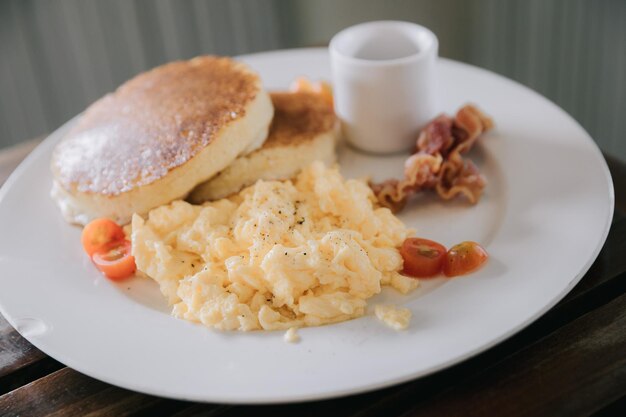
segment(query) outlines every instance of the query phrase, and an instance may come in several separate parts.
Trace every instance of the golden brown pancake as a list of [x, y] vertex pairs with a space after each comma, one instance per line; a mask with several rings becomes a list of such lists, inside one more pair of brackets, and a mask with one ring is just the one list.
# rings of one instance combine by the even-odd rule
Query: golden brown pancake
[[270, 126], [270, 133], [262, 148], [267, 149], [274, 147], [293, 146], [314, 140], [319, 135], [330, 131], [335, 128], [336, 117], [333, 111], [324, 100], [317, 94], [305, 92], [271, 92], [270, 97], [275, 109], [274, 117]]
[[127, 223], [134, 212], [141, 214], [155, 207], [183, 197], [196, 185], [210, 178], [229, 164], [238, 156], [259, 146], [265, 138], [273, 112], [271, 103], [257, 75], [243, 64], [228, 58], [207, 56], [166, 64], [135, 77], [89, 107], [78, 122], [57, 146], [52, 157], [52, 169], [55, 179], [53, 194], [68, 221], [83, 224], [96, 217], [108, 217], [123, 223]]
[[318, 159], [330, 165], [335, 159], [335, 146], [337, 138], [337, 121], [334, 112], [318, 94], [305, 92], [272, 92], [270, 95], [275, 111], [268, 138], [260, 149], [238, 158], [216, 176], [195, 188], [189, 196], [190, 201], [196, 203], [218, 199], [237, 192], [261, 179], [267, 180], [286, 179], [293, 177], [303, 168]]

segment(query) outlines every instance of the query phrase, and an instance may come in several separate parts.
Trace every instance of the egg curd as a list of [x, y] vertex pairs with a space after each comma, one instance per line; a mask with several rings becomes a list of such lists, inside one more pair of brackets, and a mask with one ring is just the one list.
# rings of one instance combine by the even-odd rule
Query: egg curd
[[138, 269], [158, 283], [161, 291], [171, 305], [174, 316], [224, 330], [271, 330], [334, 323], [362, 316], [366, 309], [366, 300], [381, 291], [381, 285], [389, 285], [405, 294], [418, 286], [418, 280], [398, 274], [404, 263], [397, 249], [411, 232], [386, 208], [376, 207], [373, 193], [365, 182], [360, 180], [344, 180], [336, 168], [327, 168], [319, 161], [305, 169], [292, 181], [260, 181], [231, 197], [202, 205], [192, 205], [180, 200], [150, 211], [147, 220], [135, 214], [132, 220], [132, 250]]

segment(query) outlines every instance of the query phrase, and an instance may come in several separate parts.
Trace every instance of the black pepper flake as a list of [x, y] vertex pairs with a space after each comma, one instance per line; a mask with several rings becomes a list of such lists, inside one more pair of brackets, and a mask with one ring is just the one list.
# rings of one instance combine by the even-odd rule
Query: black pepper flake
[[195, 268], [195, 264], [193, 263], [191, 263], [192, 268]]
[[284, 253], [285, 257], [288, 253], [286, 252]]
[[306, 252], [303, 253], [305, 257], [307, 254]]
[[298, 224], [302, 225], [305, 221], [305, 219], [303, 218], [297, 222]]

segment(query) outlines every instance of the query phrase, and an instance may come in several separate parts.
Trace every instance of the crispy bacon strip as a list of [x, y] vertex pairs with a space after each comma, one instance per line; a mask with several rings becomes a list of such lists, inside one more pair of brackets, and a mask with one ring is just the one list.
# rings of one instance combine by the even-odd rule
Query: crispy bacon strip
[[443, 115], [436, 118], [423, 129], [418, 138], [416, 152], [405, 161], [404, 179], [390, 179], [380, 183], [369, 183], [381, 206], [388, 207], [395, 213], [402, 209], [411, 195], [422, 190], [433, 190], [446, 201], [462, 193], [473, 205], [479, 200], [486, 183], [485, 179], [471, 161], [463, 159], [461, 155], [469, 151], [481, 134], [493, 127], [493, 121], [475, 106], [468, 104], [461, 108], [453, 118]]
[[443, 159], [440, 154], [432, 155], [421, 153], [416, 153], [409, 158], [405, 163], [405, 178], [401, 180], [394, 179], [390, 179], [378, 184], [369, 183], [380, 205], [390, 208], [394, 212], [398, 212], [405, 206], [409, 195], [413, 194], [423, 188], [432, 188], [436, 186], [438, 174], [441, 169]]

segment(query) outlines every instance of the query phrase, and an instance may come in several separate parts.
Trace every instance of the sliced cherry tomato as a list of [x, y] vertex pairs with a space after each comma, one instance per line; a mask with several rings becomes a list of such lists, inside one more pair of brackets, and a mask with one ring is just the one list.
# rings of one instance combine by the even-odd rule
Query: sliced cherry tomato
[[485, 249], [481, 247], [478, 243], [470, 241], [466, 241], [452, 247], [448, 252], [443, 267], [443, 271], [446, 276], [451, 277], [466, 274], [476, 270], [486, 262], [488, 258], [488, 255]]
[[318, 83], [317, 82], [316, 91], [319, 95], [320, 93], [321, 98], [328, 104], [331, 109], [334, 109], [333, 93], [331, 85], [328, 82], [322, 81]]
[[312, 82], [312, 81], [305, 77], [299, 77], [293, 81], [289, 89], [294, 92], [306, 92], [318, 94], [329, 106], [332, 110], [334, 106], [333, 99], [333, 93], [331, 85], [325, 81]]
[[109, 219], [104, 218], [100, 218], [92, 221], [86, 225], [82, 232], [81, 239], [82, 244], [85, 251], [90, 257], [97, 251], [102, 249], [113, 242], [124, 240], [125, 235], [121, 226]]
[[301, 76], [297, 78], [292, 82], [290, 86], [290, 90], [293, 92], [314, 92], [314, 87], [312, 82], [306, 77]]
[[129, 277], [135, 272], [136, 268], [135, 260], [131, 253], [131, 243], [124, 239], [110, 244], [106, 247], [94, 253], [92, 259], [97, 268], [106, 276], [110, 279], [116, 281]]
[[423, 278], [432, 277], [440, 273], [446, 256], [446, 248], [442, 245], [436, 242], [427, 239], [415, 238], [408, 238], [403, 243], [400, 252], [404, 260], [404, 273], [410, 276]]

